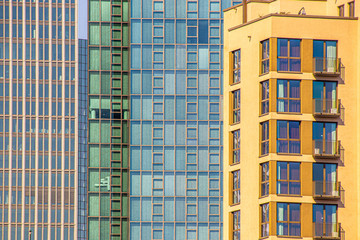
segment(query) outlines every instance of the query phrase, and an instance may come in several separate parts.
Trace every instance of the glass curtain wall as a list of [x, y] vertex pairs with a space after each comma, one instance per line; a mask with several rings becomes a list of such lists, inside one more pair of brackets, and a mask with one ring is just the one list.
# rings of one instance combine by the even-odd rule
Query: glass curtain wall
[[78, 162], [78, 136], [77, 132], [78, 120], [77, 114], [78, 106], [77, 98], [78, 90], [78, 64], [75, 60], [78, 53], [78, 42], [76, 38], [77, 26], [77, 5], [75, 0], [67, 1], [1, 1], [0, 6], [0, 157], [0, 239], [28, 239], [30, 230], [32, 239], [75, 239], [77, 232], [77, 206], [78, 180], [77, 176]]
[[89, 4], [88, 67], [88, 108], [88, 185], [88, 239], [95, 240], [110, 239], [115, 240], [128, 239], [128, 128], [129, 114], [128, 93], [129, 69], [128, 60], [129, 56], [128, 52], [129, 2], [121, 0], [90, 0]]
[[221, 115], [222, 37], [222, 10], [237, 2], [214, 0], [201, 0], [197, 1], [177, 0], [150, 1], [146, 0], [131, 0], [131, 93], [130, 204], [130, 239], [221, 239], [222, 217], [222, 158], [222, 147], [221, 138], [222, 126]]

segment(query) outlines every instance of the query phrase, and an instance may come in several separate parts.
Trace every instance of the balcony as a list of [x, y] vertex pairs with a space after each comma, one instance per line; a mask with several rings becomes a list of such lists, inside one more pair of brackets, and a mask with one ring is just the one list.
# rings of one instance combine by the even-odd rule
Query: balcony
[[340, 116], [341, 114], [342, 116], [343, 108], [341, 108], [341, 104], [340, 100], [326, 99], [313, 99], [313, 115], [316, 117], [324, 117], [335, 118]]
[[315, 199], [319, 199], [336, 200], [340, 199], [341, 195], [341, 186], [340, 182], [334, 181], [313, 181], [313, 196]]
[[317, 222], [313, 223], [313, 235], [314, 239], [324, 239], [335, 240], [344, 239], [340, 236], [342, 236], [341, 227], [340, 223], [332, 223]]
[[313, 71], [314, 75], [321, 76], [339, 76], [341, 72], [340, 73], [341, 65], [341, 59], [339, 58], [333, 58], [327, 57], [325, 58], [314, 58], [313, 61]]
[[340, 156], [340, 141], [334, 140], [324, 140], [320, 139], [322, 140], [313, 140], [313, 156], [316, 158], [339, 158]]

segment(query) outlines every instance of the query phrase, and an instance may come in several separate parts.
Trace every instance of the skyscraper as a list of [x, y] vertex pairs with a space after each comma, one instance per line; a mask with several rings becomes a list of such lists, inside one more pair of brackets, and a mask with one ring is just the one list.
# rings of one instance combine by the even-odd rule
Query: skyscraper
[[106, 0], [101, 1], [95, 0], [90, 0], [89, 5], [88, 64], [88, 105], [89, 109], [88, 116], [88, 233], [88, 239], [100, 240], [105, 239], [128, 239], [128, 158], [129, 129], [128, 125], [129, 119], [129, 93], [128, 89], [129, 75], [128, 53], [129, 39], [128, 27], [129, 17], [128, 2], [119, 0], [112, 1]]
[[222, 125], [221, 113], [222, 39], [222, 9], [240, 2], [203, 0], [197, 1], [149, 1], [101, 1], [91, 0], [89, 7], [89, 177], [88, 195], [89, 215], [88, 235], [90, 239], [106, 239], [111, 235], [113, 239], [221, 239], [222, 219], [221, 213], [222, 203], [221, 143]]
[[131, 4], [131, 101], [130, 184], [130, 239], [221, 239], [222, 223], [222, 139], [222, 113], [220, 108], [222, 101], [222, 9], [230, 7], [232, 2], [215, 0], [181, 1], [167, 0], [163, 1], [133, 0]]
[[1, 132], [0, 143], [0, 179], [1, 183], [0, 192], [0, 239], [28, 239], [30, 232], [32, 239], [75, 239], [77, 235], [78, 177], [78, 75], [77, 5], [75, 0], [55, 1], [27, 1], [2, 1], [0, 5], [0, 60], [0, 128]]
[[347, 239], [360, 239], [360, 203], [359, 192], [360, 188], [359, 161], [359, 85], [359, 21], [357, 16], [360, 8], [354, 1], [303, 1], [277, 0], [275, 1], [253, 1], [226, 10], [224, 22], [224, 192], [229, 193], [224, 195], [224, 239], [290, 239], [294, 238], [342, 240]]

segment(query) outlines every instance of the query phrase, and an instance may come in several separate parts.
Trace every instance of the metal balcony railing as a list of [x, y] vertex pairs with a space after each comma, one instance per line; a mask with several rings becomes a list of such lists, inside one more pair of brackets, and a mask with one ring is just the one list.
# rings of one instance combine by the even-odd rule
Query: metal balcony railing
[[322, 140], [313, 140], [313, 153], [314, 157], [336, 158], [340, 157], [340, 141], [334, 140], [324, 140], [320, 139]]
[[326, 57], [324, 58], [314, 58], [313, 61], [314, 64], [313, 69], [313, 73], [316, 75], [327, 75], [325, 76], [333, 75], [335, 76], [340, 75], [341, 58], [334, 58]]
[[314, 222], [313, 225], [313, 235], [314, 239], [325, 239], [336, 240], [341, 239], [341, 227], [340, 223], [316, 222]]
[[341, 104], [340, 100], [330, 99], [313, 99], [313, 113], [315, 116], [328, 117], [336, 117], [340, 116], [341, 113], [340, 108]]
[[334, 181], [313, 181], [313, 194], [314, 198], [318, 198], [335, 199], [339, 199], [341, 195], [340, 194], [341, 189], [340, 188], [341, 185], [340, 182]]

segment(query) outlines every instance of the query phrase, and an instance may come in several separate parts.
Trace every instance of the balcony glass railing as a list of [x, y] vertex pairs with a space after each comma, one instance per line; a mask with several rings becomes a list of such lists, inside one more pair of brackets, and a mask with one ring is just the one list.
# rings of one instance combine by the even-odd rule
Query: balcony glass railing
[[338, 157], [339, 155], [339, 141], [335, 140], [313, 140], [313, 144], [314, 150], [313, 152], [314, 156], [319, 156]]
[[340, 196], [340, 182], [334, 181], [313, 181], [314, 197], [331, 198], [339, 198]]
[[340, 235], [340, 230], [341, 228], [339, 223], [331, 223], [325, 222], [327, 223], [321, 222], [316, 222], [314, 223], [313, 224], [313, 234], [314, 238], [336, 239], [340, 239], [341, 233]]
[[329, 75], [333, 74], [337, 75], [340, 74], [340, 64], [341, 62], [339, 58], [336, 58], [327, 57], [323, 58], [314, 58], [314, 74], [324, 74]]
[[332, 99], [313, 99], [313, 114], [316, 115], [322, 115], [332, 117], [336, 117], [340, 115], [339, 107], [340, 105], [340, 100]]

